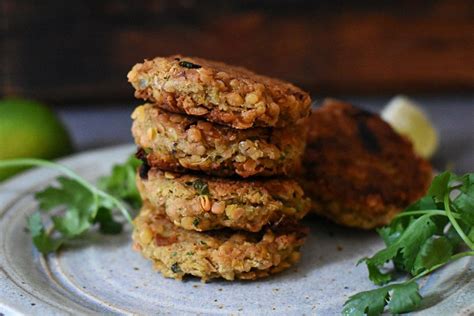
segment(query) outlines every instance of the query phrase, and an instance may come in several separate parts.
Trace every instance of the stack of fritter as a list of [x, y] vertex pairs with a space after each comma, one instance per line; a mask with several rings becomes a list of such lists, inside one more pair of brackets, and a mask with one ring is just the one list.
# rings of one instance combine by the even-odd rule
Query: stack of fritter
[[309, 211], [310, 203], [297, 182], [290, 177], [299, 173], [306, 140], [306, 117], [310, 115], [310, 96], [291, 84], [255, 74], [245, 69], [196, 58], [174, 56], [166, 58], [158, 58], [135, 65], [127, 76], [135, 89], [135, 96], [150, 102], [137, 108], [132, 115], [133, 121], [132, 133], [139, 148], [138, 156], [143, 162], [137, 177], [138, 187], [145, 204], [136, 219], [133, 237], [137, 249], [154, 262], [155, 267], [166, 276], [181, 279], [186, 273], [206, 279], [217, 277], [228, 279], [256, 279], [282, 270], [299, 260], [299, 249], [305, 238], [305, 229], [297, 222]]

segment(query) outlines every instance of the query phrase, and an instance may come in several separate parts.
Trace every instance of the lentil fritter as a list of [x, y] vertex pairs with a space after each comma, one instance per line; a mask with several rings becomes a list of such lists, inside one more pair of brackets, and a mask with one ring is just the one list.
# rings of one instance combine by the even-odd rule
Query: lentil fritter
[[144, 200], [149, 200], [154, 207], [163, 211], [174, 224], [188, 230], [203, 231], [226, 227], [256, 232], [266, 225], [277, 223], [285, 219], [299, 220], [306, 215], [310, 207], [310, 201], [304, 194], [296, 180], [284, 179], [250, 180], [240, 180], [166, 172], [156, 169], [150, 169], [144, 178], [137, 176], [137, 186]]
[[303, 163], [305, 172], [301, 181], [304, 191], [312, 200], [312, 208], [316, 213], [343, 225], [367, 229], [388, 224], [396, 214], [424, 195], [432, 179], [432, 169], [429, 163], [415, 154], [411, 143], [397, 133], [377, 115], [357, 108], [347, 103], [327, 98], [320, 108], [316, 109], [310, 118], [308, 141]]
[[217, 232], [201, 233], [185, 230], [174, 225], [161, 212], [154, 209], [145, 203], [140, 213], [134, 221], [134, 229], [132, 237], [134, 242], [134, 249], [141, 252], [143, 256], [151, 260], [155, 268], [166, 277], [181, 279], [186, 275], [192, 275], [205, 280], [221, 277], [228, 280], [241, 279], [251, 280], [264, 277], [282, 271], [298, 261], [300, 257], [299, 249], [303, 243], [308, 230], [296, 224], [289, 226], [282, 225], [271, 228], [266, 228], [258, 233], [238, 232], [223, 230]]
[[146, 104], [136, 108], [132, 115], [133, 121], [132, 131], [136, 144], [142, 148], [150, 166], [171, 171], [185, 172], [185, 169], [199, 171], [218, 176], [227, 176], [238, 175], [242, 177], [257, 176], [289, 175], [297, 173], [301, 166], [301, 161], [305, 146], [307, 126], [303, 121], [299, 124], [280, 129], [262, 128], [255, 128], [243, 130], [238, 130], [191, 117], [185, 115], [170, 113], [150, 104]]
[[309, 95], [300, 89], [289, 83], [256, 74], [246, 69], [203, 59], [176, 55], [169, 57], [159, 57], [136, 64], [128, 74], [128, 80], [135, 89], [135, 97], [149, 101], [168, 111], [202, 117], [211, 122], [227, 125], [239, 129], [245, 129], [258, 126], [263, 127], [281, 127], [294, 124], [301, 119], [309, 116], [311, 101]]

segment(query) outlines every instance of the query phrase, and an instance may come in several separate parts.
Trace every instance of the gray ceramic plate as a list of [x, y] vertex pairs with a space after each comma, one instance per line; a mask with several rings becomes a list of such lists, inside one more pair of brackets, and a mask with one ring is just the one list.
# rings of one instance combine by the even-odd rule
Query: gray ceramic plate
[[[344, 301], [349, 295], [372, 288], [364, 265], [354, 266], [358, 259], [373, 253], [383, 245], [375, 233], [340, 228], [316, 218], [306, 219], [313, 232], [303, 249], [303, 258], [295, 268], [261, 281], [247, 282], [214, 281], [204, 284], [196, 279], [189, 279], [183, 282], [167, 279], [152, 270], [151, 264], [131, 249], [130, 229], [118, 236], [104, 236], [97, 234], [90, 234], [83, 240], [54, 255], [42, 257], [33, 247], [28, 234], [25, 230], [25, 217], [38, 208], [32, 194], [51, 182], [57, 175], [54, 171], [41, 169], [27, 172], [0, 186], [0, 315], [31, 314], [41, 315], [86, 314], [160, 314], [185, 315], [189, 314], [278, 315], [339, 315]], [[422, 292], [426, 299], [420, 315], [440, 315], [469, 314], [474, 312], [474, 260], [466, 257], [422, 281]], [[61, 161], [92, 182], [110, 170], [113, 163], [122, 162], [133, 150], [132, 145], [81, 154]]]

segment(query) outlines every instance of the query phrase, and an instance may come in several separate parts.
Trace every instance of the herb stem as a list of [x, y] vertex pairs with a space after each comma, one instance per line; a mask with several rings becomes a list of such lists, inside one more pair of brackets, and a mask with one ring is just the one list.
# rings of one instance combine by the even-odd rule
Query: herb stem
[[126, 218], [129, 223], [132, 223], [132, 219], [128, 211], [118, 199], [107, 193], [96, 188], [94, 188], [97, 192], [98, 195], [110, 200], [120, 211], [125, 218]]
[[33, 166], [34, 167], [44, 167], [52, 169], [59, 171], [64, 174], [73, 179], [87, 189], [92, 193], [94, 197], [94, 201], [95, 205], [98, 205], [98, 196], [105, 198], [112, 202], [120, 211], [130, 224], [132, 221], [130, 214], [120, 201], [114, 197], [90, 184], [89, 182], [67, 167], [56, 163], [45, 160], [40, 159], [28, 158], [22, 158], [20, 159], [0, 160], [0, 168]]
[[96, 188], [90, 185], [87, 181], [78, 175], [70, 169], [62, 165], [45, 160], [40, 159], [28, 158], [19, 158], [21, 159], [0, 160], [0, 168], [15, 167], [25, 167], [29, 166], [38, 167], [45, 167], [57, 170], [61, 172], [71, 178], [75, 180], [83, 186], [92, 191]]
[[446, 193], [444, 197], [444, 204], [446, 212], [447, 215], [452, 225], [455, 229], [459, 235], [468, 246], [471, 250], [474, 250], [474, 243], [467, 237], [462, 229], [459, 225], [452, 212], [451, 211], [449, 195], [449, 193]]
[[[447, 216], [446, 212], [442, 210], [421, 210], [419, 211], [410, 211], [399, 213], [399, 214], [395, 216], [395, 218], [399, 218], [409, 216], [416, 215], [420, 215], [429, 214], [434, 215]], [[452, 214], [455, 218], [459, 218], [461, 217], [457, 214]]]
[[431, 269], [426, 270], [419, 274], [415, 276], [407, 282], [414, 281], [434, 271], [451, 262], [468, 256], [474, 256], [474, 251], [465, 251], [467, 252], [462, 252], [451, 256], [449, 260], [443, 263], [441, 263], [430, 268]]

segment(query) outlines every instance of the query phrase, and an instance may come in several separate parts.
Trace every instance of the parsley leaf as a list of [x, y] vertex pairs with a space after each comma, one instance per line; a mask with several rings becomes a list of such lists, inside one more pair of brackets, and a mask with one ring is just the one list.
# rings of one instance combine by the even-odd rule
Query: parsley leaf
[[122, 227], [123, 228], [121, 223], [116, 221], [115, 220], [112, 215], [112, 211], [108, 208], [102, 208], [104, 207], [98, 209], [98, 211], [96, 216], [94, 220], [94, 223], [99, 223], [100, 227], [99, 226], [100, 232], [101, 232], [105, 234], [118, 234], [122, 231]]
[[133, 156], [132, 154], [124, 164], [115, 165], [112, 170], [111, 174], [100, 178], [98, 182], [98, 187], [116, 197], [126, 202], [132, 206], [132, 208], [136, 209], [140, 208], [142, 201], [136, 186], [136, 171], [142, 162]]
[[369, 277], [371, 281], [375, 284], [380, 285], [385, 284], [391, 281], [393, 276], [389, 273], [384, 273], [380, 271], [379, 267], [376, 266], [376, 265], [368, 263], [367, 266], [369, 273]]
[[388, 308], [391, 313], [396, 314], [404, 313], [410, 311], [412, 311], [418, 307], [421, 302], [422, 298], [419, 292], [419, 287], [417, 283], [413, 281], [399, 284], [394, 284], [389, 286], [390, 292], [390, 298], [388, 304]]
[[378, 285], [382, 284], [390, 280], [387, 276], [387, 274], [382, 274], [379, 269], [380, 266], [393, 259], [400, 253], [399, 265], [405, 271], [410, 271], [414, 263], [416, 256], [421, 246], [427, 239], [433, 235], [436, 229], [435, 223], [430, 219], [430, 215], [426, 214], [415, 220], [403, 233], [395, 242], [386, 248], [378, 252], [374, 256], [365, 259], [369, 272], [369, 279]]
[[342, 312], [343, 315], [352, 316], [360, 316], [364, 315], [373, 316], [378, 315], [382, 313], [384, 309], [388, 295], [388, 289], [386, 288], [373, 289], [375, 290], [361, 292], [349, 297], [348, 301], [345, 302], [343, 311]]
[[463, 220], [467, 223], [472, 226], [474, 225], [474, 173], [470, 173], [472, 174], [467, 174], [457, 179], [463, 184], [459, 188], [459, 194], [453, 202], [454, 209], [460, 214]]
[[343, 315], [352, 316], [360, 316], [364, 315], [373, 316], [379, 315], [383, 312], [386, 305], [391, 313], [400, 313], [412, 310], [419, 306], [421, 299], [417, 283], [413, 281], [404, 283], [387, 285], [387, 286], [372, 290], [358, 293], [350, 297], [344, 305], [344, 308], [342, 312]]
[[39, 212], [35, 212], [28, 218], [27, 222], [27, 226], [32, 237], [33, 242], [36, 248], [42, 253], [47, 253], [56, 251], [63, 243], [63, 239], [54, 239], [47, 234], [43, 225], [40, 213]]
[[[395, 269], [413, 276], [409, 281], [397, 284], [390, 284], [374, 290], [359, 293], [350, 297], [344, 305], [343, 315], [380, 315], [387, 306], [389, 311], [396, 314], [411, 311], [418, 307], [422, 298], [419, 293], [416, 280], [428, 274], [450, 262], [466, 256], [474, 256], [474, 173], [467, 174], [459, 177], [449, 172], [444, 172], [434, 178], [426, 196], [414, 203], [397, 216], [390, 224], [377, 230], [387, 246], [371, 257], [362, 259], [367, 265], [370, 280], [379, 285], [389, 282], [392, 275], [390, 271], [386, 273], [380, 271], [384, 264], [390, 261], [394, 264]], [[456, 249], [460, 249], [468, 247], [470, 251], [454, 253]]]
[[442, 237], [432, 237], [427, 240], [422, 246], [417, 256], [416, 257], [414, 265], [411, 270], [411, 275], [417, 275], [422, 272], [431, 268], [439, 264], [445, 263], [449, 260], [453, 253], [453, 247], [449, 240], [445, 237], [441, 236]]
[[468, 237], [469, 239], [474, 241], [474, 227], [471, 227], [470, 231], [469, 232]]
[[[28, 218], [27, 225], [32, 237], [35, 247], [43, 254], [56, 251], [67, 241], [77, 237], [92, 228], [95, 224], [99, 224], [100, 231], [104, 233], [119, 233], [122, 229], [122, 224], [113, 218], [113, 210], [118, 209], [127, 220], [131, 223], [131, 217], [124, 205], [117, 197], [97, 188], [65, 166], [49, 161], [38, 159], [13, 159], [13, 160], [0, 160], [0, 168], [34, 166], [47, 167], [59, 171], [68, 177], [59, 176], [56, 183], [35, 194], [41, 212], [50, 216], [52, 224], [47, 230], [43, 224], [40, 212], [36, 212]], [[136, 161], [129, 159], [124, 166], [115, 167], [111, 177], [104, 181], [104, 187], [109, 188], [120, 198], [136, 201], [138, 194], [134, 185]], [[125, 182], [119, 185], [120, 180]]]
[[452, 177], [452, 173], [446, 171], [440, 174], [434, 178], [429, 189], [428, 190], [428, 196], [432, 196], [436, 201], [443, 201], [444, 197], [448, 192], [449, 194], [449, 183]]
[[35, 197], [40, 204], [40, 209], [46, 211], [50, 211], [58, 207], [64, 207], [66, 212], [61, 216], [56, 215], [52, 217], [54, 228], [67, 237], [74, 237], [89, 229], [91, 223], [91, 219], [94, 218], [97, 210], [97, 202], [94, 197], [93, 193], [70, 178], [60, 177], [56, 180], [61, 184], [58, 186], [51, 186], [40, 192], [36, 193]]
[[[406, 216], [407, 217], [396, 218], [388, 225], [378, 229], [377, 230], [378, 233], [382, 238], [387, 246], [389, 246], [399, 239], [408, 226], [414, 221], [414, 218]], [[405, 212], [417, 211], [434, 210], [438, 209], [438, 207], [434, 200], [432, 196], [425, 196], [408, 207], [406, 208]], [[435, 222], [437, 220], [432, 218]]]
[[434, 210], [438, 209], [438, 206], [431, 195], [428, 195], [423, 197], [414, 203], [412, 204], [404, 210], [406, 212], [420, 210]]
[[[444, 235], [451, 244], [453, 249], [457, 247], [463, 241], [454, 227], [450, 226]], [[472, 240], [474, 240], [473, 238]]]

